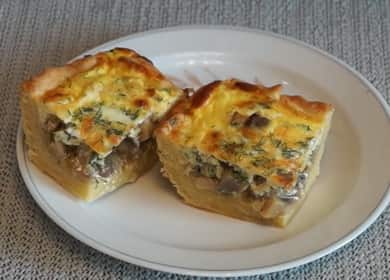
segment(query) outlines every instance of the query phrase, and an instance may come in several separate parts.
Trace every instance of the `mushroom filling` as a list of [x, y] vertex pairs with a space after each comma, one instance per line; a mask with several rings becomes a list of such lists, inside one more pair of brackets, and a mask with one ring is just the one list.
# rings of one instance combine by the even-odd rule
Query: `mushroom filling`
[[[123, 140], [108, 156], [102, 157], [80, 141], [81, 140], [71, 134], [72, 124], [64, 124], [60, 119], [53, 115], [48, 115], [43, 128], [50, 134], [50, 148], [60, 160], [65, 160], [68, 165], [74, 170], [88, 177], [93, 177], [100, 181], [107, 181], [116, 171], [120, 169], [123, 163], [132, 159], [136, 158], [139, 154], [140, 149], [143, 144], [147, 142], [148, 137], [141, 133], [141, 139], [134, 139], [129, 137]], [[140, 145], [138, 141], [144, 141]], [[149, 123], [147, 128], [149, 131]]]
[[244, 171], [237, 167], [218, 160], [211, 156], [202, 156], [196, 151], [193, 150], [186, 153], [186, 157], [189, 161], [189, 165], [187, 171], [188, 175], [196, 177], [202, 177], [212, 179], [208, 181], [213, 183], [212, 189], [219, 193], [229, 195], [235, 195], [244, 192], [248, 192], [255, 198], [261, 198], [275, 196], [283, 200], [297, 200], [302, 196], [308, 173], [309, 164], [304, 170], [298, 174], [297, 180], [295, 184], [292, 188], [288, 189], [281, 187], [269, 185], [265, 177], [258, 175], [249, 175]]
[[249, 116], [246, 116], [239, 113], [238, 112], [234, 112], [232, 116], [230, 121], [230, 125], [237, 127], [242, 127], [240, 126], [251, 128], [259, 128], [266, 127], [270, 122], [271, 121], [267, 118], [262, 116], [257, 113], [254, 113]]

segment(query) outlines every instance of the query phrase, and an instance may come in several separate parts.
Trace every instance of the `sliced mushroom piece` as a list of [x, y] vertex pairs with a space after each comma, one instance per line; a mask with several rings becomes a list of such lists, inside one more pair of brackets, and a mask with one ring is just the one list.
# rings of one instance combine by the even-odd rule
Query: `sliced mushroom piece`
[[127, 157], [132, 156], [137, 153], [138, 149], [139, 151], [139, 146], [134, 141], [132, 138], [125, 138], [121, 143], [116, 149], [118, 155]]
[[102, 165], [98, 165], [96, 169], [97, 169], [97, 171], [98, 175], [104, 178], [106, 178], [112, 175], [114, 171], [113, 164], [113, 160], [109, 157], [104, 160], [104, 164]]
[[189, 175], [194, 177], [198, 177], [202, 176], [201, 170], [201, 166], [197, 165], [190, 167]]
[[249, 186], [250, 185], [246, 182], [239, 181], [234, 177], [230, 171], [225, 171], [222, 176], [221, 180], [219, 181], [218, 188], [217, 187], [218, 192], [225, 194], [237, 194], [242, 192], [246, 190]]
[[51, 133], [64, 128], [64, 124], [59, 118], [54, 115], [48, 115], [48, 116], [45, 122], [45, 129], [50, 133]]
[[267, 118], [259, 115], [260, 114], [254, 113], [248, 117], [245, 122], [244, 125], [247, 127], [259, 128], [267, 126], [270, 122], [271, 121]]
[[65, 150], [66, 156], [70, 158], [73, 157], [77, 156], [79, 148], [79, 146], [71, 145], [63, 145]]
[[90, 161], [85, 166], [83, 169], [84, 173], [88, 175], [89, 176], [97, 176], [102, 178], [106, 178], [111, 176], [114, 172], [115, 171], [114, 162], [114, 158], [118, 160], [118, 157], [114, 154], [116, 153], [112, 153], [108, 156], [104, 158], [99, 157], [97, 154], [93, 153], [91, 157], [90, 156]]
[[79, 146], [77, 157], [80, 161], [80, 163], [84, 166], [88, 164], [92, 159], [95, 155], [95, 154], [89, 147], [84, 144], [83, 144]]
[[201, 167], [201, 173], [206, 176], [212, 178], [220, 178], [223, 170], [221, 166], [217, 164], [205, 163], [203, 163]]
[[234, 112], [231, 118], [230, 124], [233, 126], [242, 126], [245, 122], [247, 118], [247, 117], [237, 112]]
[[262, 176], [258, 175], [254, 175], [253, 180], [256, 185], [261, 185], [265, 183], [266, 183], [266, 178]]
[[145, 119], [141, 126], [141, 129], [138, 140], [139, 139], [140, 143], [141, 142], [145, 141], [151, 137], [153, 131], [154, 125], [153, 120], [152, 122], [151, 118], [146, 118], [148, 119]]

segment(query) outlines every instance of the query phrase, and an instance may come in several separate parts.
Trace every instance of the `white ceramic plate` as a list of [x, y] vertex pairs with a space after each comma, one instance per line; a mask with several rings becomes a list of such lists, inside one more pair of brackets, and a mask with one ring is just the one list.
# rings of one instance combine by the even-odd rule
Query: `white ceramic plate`
[[252, 82], [260, 82], [269, 85], [286, 80], [285, 92], [303, 95], [310, 99], [320, 100], [334, 104], [336, 111], [322, 164], [322, 172], [305, 204], [290, 225], [283, 230], [244, 222], [192, 208], [182, 203], [167, 181], [160, 176], [157, 166], [134, 184], [126, 186], [92, 204], [86, 204], [75, 199], [31, 164], [24, 150], [21, 129], [18, 135], [17, 153], [21, 173], [31, 194], [46, 214], [71, 235], [94, 248], [122, 260], [154, 269], [185, 274], [217, 276], [246, 275], [277, 271], [310, 262], [340, 247], [357, 236], [375, 220], [389, 202], [390, 164], [390, 131], [389, 110], [381, 96], [372, 85], [359, 74], [342, 62], [317, 49], [292, 39], [273, 34], [240, 28], [212, 27], [197, 26], [165, 29], [128, 36], [105, 44], [87, 52], [92, 53], [116, 47], [132, 48], [151, 59], [159, 69], [181, 86], [197, 87], [212, 80], [235, 77]]

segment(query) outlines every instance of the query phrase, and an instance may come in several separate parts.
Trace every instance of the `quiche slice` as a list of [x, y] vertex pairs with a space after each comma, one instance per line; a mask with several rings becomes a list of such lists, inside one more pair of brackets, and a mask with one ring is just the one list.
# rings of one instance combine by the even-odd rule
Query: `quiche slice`
[[72, 193], [83, 200], [90, 201], [94, 200], [126, 183], [135, 181], [138, 177], [153, 166], [157, 159], [155, 151], [156, 144], [152, 137], [152, 132], [156, 124], [179, 98], [183, 93], [161, 74], [148, 59], [129, 49], [117, 48], [112, 50], [85, 57], [61, 67], [47, 69], [42, 73], [23, 84], [21, 99], [22, 120], [29, 157], [35, 165]]
[[250, 84], [236, 79], [216, 81], [202, 87], [191, 96], [184, 98], [177, 103], [155, 131], [159, 157], [163, 165], [163, 173], [173, 184], [184, 201], [193, 206], [243, 220], [282, 227], [286, 226], [301, 205], [319, 173], [319, 166], [334, 109], [330, 104], [308, 101], [299, 96], [280, 95], [281, 85], [269, 87]]

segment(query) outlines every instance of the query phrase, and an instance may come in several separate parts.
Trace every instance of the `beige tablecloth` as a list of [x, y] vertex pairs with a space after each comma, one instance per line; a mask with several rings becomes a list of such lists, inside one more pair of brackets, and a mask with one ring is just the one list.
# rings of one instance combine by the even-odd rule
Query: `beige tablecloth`
[[[154, 271], [120, 261], [103, 254], [83, 244], [67, 234], [57, 226], [41, 211], [28, 192], [18, 171], [15, 153], [16, 129], [19, 121], [18, 96], [21, 81], [47, 66], [61, 64], [85, 50], [117, 37], [156, 28], [185, 24], [224, 24], [245, 26], [287, 35], [304, 41], [325, 50], [343, 60], [363, 74], [383, 95], [389, 103], [390, 77], [390, 1], [384, 1], [234, 1], [95, 1], [13, 1], [1, 0], [0, 5], [0, 83], [1, 87], [0, 112], [0, 279], [22, 278], [51, 279], [108, 279], [123, 278], [146, 279], [176, 279], [182, 276]], [[390, 279], [390, 209], [388, 208], [364, 234], [341, 249], [312, 263], [282, 272], [253, 277], [260, 279]]]

